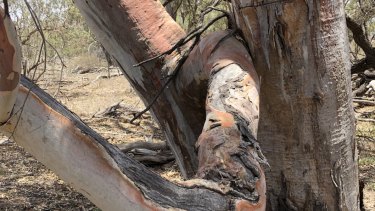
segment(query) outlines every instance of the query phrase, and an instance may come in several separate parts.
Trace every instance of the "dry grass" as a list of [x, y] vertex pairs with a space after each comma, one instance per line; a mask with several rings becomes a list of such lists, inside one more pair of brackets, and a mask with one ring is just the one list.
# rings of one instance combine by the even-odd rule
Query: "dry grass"
[[[359, 162], [360, 176], [360, 180], [364, 181], [365, 185], [364, 191], [365, 195], [364, 199], [366, 207], [366, 210], [375, 210], [375, 124], [370, 122], [357, 121], [357, 137], [359, 153]], [[364, 107], [355, 109], [356, 111], [356, 116], [362, 115], [362, 117], [375, 119], [375, 107]]]

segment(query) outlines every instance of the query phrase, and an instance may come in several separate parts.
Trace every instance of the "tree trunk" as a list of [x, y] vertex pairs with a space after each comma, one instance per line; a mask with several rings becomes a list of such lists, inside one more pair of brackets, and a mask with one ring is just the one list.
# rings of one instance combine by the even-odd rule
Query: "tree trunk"
[[356, 144], [354, 140], [355, 131], [350, 82], [350, 61], [348, 51], [348, 39], [346, 31], [345, 16], [342, 0], [328, 0], [306, 1], [302, 0], [273, 2], [233, 0], [237, 23], [242, 30], [249, 46], [256, 69], [261, 76], [260, 115], [258, 138], [271, 167], [266, 173], [268, 184], [268, 210], [359, 210], [358, 193], [358, 182], [357, 153]]
[[[168, 75], [168, 68], [163, 68], [168, 60], [176, 61], [179, 57], [178, 53], [165, 58], [156, 59], [141, 66], [135, 67], [133, 65], [160, 54], [168, 50], [185, 35], [182, 29], [173, 20], [165, 10], [159, 1], [125, 0], [121, 1], [117, 0], [101, 1], [97, 0], [91, 1], [78, 0], [74, 2], [80, 10], [90, 28], [94, 33], [97, 38], [118, 63], [127, 78], [147, 106], [149, 105], [162, 88], [166, 80], [162, 79]], [[169, 145], [176, 156], [176, 160], [181, 170], [184, 177], [189, 177], [193, 176], [197, 168], [197, 159], [195, 154], [194, 144], [200, 133], [204, 120], [204, 108], [201, 104], [200, 110], [196, 109], [191, 111], [196, 116], [187, 116], [184, 114], [189, 113], [185, 105], [179, 103], [179, 96], [174, 88], [172, 83], [161, 95], [151, 108], [151, 112], [165, 133]], [[173, 62], [170, 62], [171, 68], [173, 68]]]

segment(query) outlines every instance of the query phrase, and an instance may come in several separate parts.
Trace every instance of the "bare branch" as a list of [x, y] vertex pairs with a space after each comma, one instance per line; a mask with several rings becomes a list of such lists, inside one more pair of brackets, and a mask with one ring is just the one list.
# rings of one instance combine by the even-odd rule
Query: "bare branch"
[[352, 31], [354, 40], [356, 44], [362, 48], [366, 55], [375, 55], [375, 51], [371, 44], [365, 35], [363, 30], [362, 27], [349, 17], [347, 15], [346, 20], [348, 28]]

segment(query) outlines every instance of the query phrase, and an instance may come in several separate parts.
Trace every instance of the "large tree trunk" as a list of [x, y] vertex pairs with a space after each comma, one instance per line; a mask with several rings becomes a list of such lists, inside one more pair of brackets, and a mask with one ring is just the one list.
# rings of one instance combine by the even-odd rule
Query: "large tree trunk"
[[355, 132], [350, 83], [350, 61], [348, 53], [348, 39], [346, 31], [344, 8], [342, 0], [325, 0], [307, 1], [303, 0], [267, 2], [259, 1], [233, 0], [237, 23], [242, 30], [250, 48], [256, 69], [262, 78], [261, 85], [260, 121], [258, 135], [259, 140], [271, 167], [266, 173], [268, 185], [268, 210], [359, 210], [358, 189], [357, 150], [354, 138]]

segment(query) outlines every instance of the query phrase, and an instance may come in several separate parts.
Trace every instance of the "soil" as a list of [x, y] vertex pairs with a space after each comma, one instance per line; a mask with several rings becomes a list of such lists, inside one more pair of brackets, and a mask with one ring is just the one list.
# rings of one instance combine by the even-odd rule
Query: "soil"
[[[144, 114], [141, 119], [137, 120], [135, 125], [127, 123], [135, 113], [140, 111], [145, 107], [123, 76], [119, 75], [116, 69], [111, 70], [112, 78], [107, 78], [106, 68], [93, 69], [82, 75], [76, 68], [72, 71], [65, 71], [61, 81], [57, 70], [47, 72], [38, 84], [77, 114], [90, 126], [96, 130], [111, 143], [116, 144], [137, 141], [165, 141], [162, 133], [151, 117], [149, 113]], [[67, 185], [54, 174], [13, 142], [0, 137], [0, 210], [100, 210], [83, 196]], [[364, 194], [366, 210], [375, 210], [375, 141], [374, 123], [368, 122], [359, 122], [358, 140], [361, 158], [360, 163], [360, 178], [365, 184]], [[173, 180], [180, 180], [180, 175], [174, 162], [153, 169], [164, 177]], [[119, 102], [121, 107], [109, 116], [98, 117], [100, 112]], [[358, 108], [356, 112], [373, 112], [375, 108]]]

